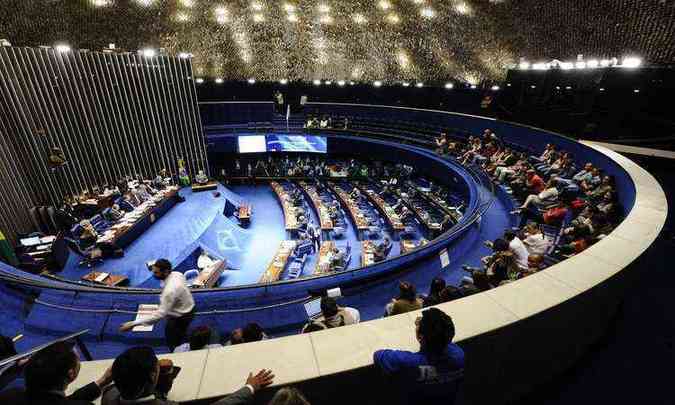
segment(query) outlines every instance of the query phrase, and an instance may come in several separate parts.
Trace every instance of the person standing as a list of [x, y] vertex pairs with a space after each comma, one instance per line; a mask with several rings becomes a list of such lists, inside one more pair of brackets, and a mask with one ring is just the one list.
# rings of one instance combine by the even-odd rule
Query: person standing
[[320, 245], [321, 234], [321, 230], [315, 226], [313, 223], [309, 225], [308, 230], [308, 236], [309, 236], [313, 246], [313, 252], [318, 252]]
[[194, 317], [195, 303], [183, 273], [172, 271], [172, 264], [167, 259], [158, 259], [151, 267], [152, 274], [164, 283], [160, 298], [160, 304], [158, 309], [147, 317], [125, 323], [120, 326], [120, 331], [125, 332], [138, 325], [153, 325], [166, 317], [165, 336], [166, 342], [171, 352], [185, 341], [188, 328]]

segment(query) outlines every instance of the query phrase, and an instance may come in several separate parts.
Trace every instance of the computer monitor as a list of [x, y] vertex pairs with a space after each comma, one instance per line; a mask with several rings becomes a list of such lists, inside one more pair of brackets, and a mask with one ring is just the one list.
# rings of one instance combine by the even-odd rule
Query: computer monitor
[[305, 303], [304, 305], [306, 313], [309, 319], [315, 319], [322, 315], [321, 306], [320, 307], [321, 302], [321, 298], [316, 298]]

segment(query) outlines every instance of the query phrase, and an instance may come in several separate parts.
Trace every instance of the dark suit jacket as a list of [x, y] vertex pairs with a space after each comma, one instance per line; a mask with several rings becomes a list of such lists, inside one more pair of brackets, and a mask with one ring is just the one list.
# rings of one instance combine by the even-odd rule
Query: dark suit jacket
[[75, 392], [67, 397], [63, 397], [55, 393], [33, 393], [27, 392], [22, 389], [13, 389], [0, 393], [0, 404], [25, 405], [91, 405], [93, 401], [101, 395], [101, 389], [93, 382], [75, 391]]
[[[113, 385], [105, 389], [101, 403], [103, 405], [125, 405], [129, 404], [150, 405], [179, 405], [179, 402], [157, 399], [142, 402], [123, 401], [120, 396], [119, 392], [116, 387]], [[253, 398], [250, 388], [244, 386], [237, 391], [219, 400], [212, 403], [211, 405], [242, 405], [250, 403]]]

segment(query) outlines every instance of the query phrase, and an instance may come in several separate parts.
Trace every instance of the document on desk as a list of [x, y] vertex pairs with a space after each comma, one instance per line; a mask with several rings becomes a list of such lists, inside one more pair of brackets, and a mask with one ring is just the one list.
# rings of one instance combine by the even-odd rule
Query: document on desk
[[[159, 304], [139, 304], [137, 314], [135, 321], [148, 317], [152, 313], [159, 309]], [[149, 332], [153, 330], [154, 325], [137, 325], [131, 330], [134, 332]]]

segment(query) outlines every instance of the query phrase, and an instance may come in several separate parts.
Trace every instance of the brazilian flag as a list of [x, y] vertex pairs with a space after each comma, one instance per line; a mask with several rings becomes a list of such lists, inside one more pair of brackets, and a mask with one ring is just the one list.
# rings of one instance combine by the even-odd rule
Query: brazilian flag
[[11, 245], [7, 240], [4, 234], [0, 230], [0, 260], [4, 261], [4, 262], [13, 266], [18, 266], [19, 262]]

